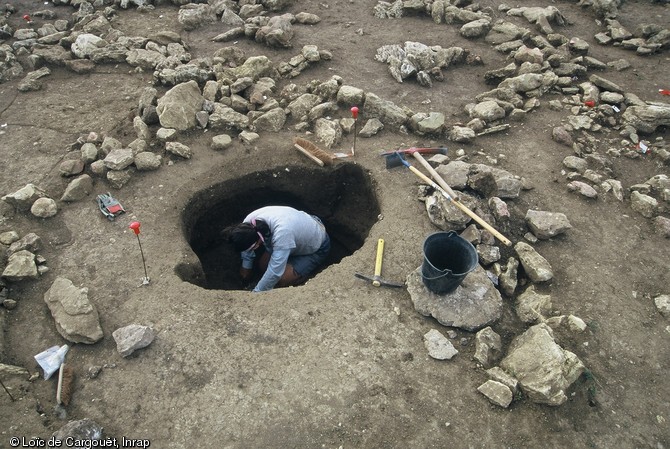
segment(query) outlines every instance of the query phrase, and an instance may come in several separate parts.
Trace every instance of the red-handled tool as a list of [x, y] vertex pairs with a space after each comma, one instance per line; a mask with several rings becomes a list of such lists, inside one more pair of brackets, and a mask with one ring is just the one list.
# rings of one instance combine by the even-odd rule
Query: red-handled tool
[[141, 254], [144, 270], [145, 276], [142, 280], [142, 285], [148, 285], [150, 281], [147, 271], [145, 259], [139, 236], [140, 232], [140, 228], [141, 224], [137, 221], [135, 221], [130, 223], [129, 228], [132, 229], [137, 238]]

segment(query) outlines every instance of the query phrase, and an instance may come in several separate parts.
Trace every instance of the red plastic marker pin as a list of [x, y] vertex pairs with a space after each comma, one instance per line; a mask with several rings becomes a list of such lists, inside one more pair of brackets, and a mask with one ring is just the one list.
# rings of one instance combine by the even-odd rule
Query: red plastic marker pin
[[148, 285], [150, 280], [148, 276], [145, 259], [139, 236], [140, 232], [140, 222], [135, 221], [130, 223], [129, 228], [132, 229], [137, 238], [142, 258], [145, 276], [142, 281], [142, 285]]
[[356, 155], [355, 154], [356, 143], [357, 135], [357, 121], [359, 110], [358, 106], [353, 106], [351, 109], [352, 116], [354, 120], [354, 141], [352, 151], [352, 156]]
[[670, 96], [670, 89], [659, 89], [659, 93], [662, 95], [666, 96]]
[[31, 22], [31, 18], [30, 15], [26, 14], [21, 17], [27, 22]]
[[594, 107], [595, 105], [595, 101], [593, 100], [589, 100], [584, 102], [585, 106], [590, 107]]

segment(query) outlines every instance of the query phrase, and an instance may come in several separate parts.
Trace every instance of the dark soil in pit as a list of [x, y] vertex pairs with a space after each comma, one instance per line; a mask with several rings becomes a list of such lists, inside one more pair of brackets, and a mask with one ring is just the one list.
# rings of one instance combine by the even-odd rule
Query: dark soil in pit
[[377, 220], [380, 211], [372, 182], [367, 173], [357, 164], [343, 163], [332, 170], [320, 170], [307, 168], [303, 166], [288, 166], [282, 171], [266, 171], [254, 173], [216, 185], [197, 193], [185, 209], [183, 215], [185, 233], [191, 246], [201, 262], [203, 274], [192, 279], [184, 279], [210, 289], [234, 290], [243, 288], [239, 278], [240, 259], [221, 235], [223, 229], [240, 222], [250, 212], [266, 205], [284, 205], [308, 212], [321, 218], [331, 238], [331, 253], [323, 268], [338, 262], [361, 247], [372, 226]]

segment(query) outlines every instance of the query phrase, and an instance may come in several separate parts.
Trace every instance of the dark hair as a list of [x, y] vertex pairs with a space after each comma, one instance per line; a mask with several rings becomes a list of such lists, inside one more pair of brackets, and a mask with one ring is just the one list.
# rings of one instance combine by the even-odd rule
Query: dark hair
[[253, 224], [244, 222], [237, 225], [229, 232], [229, 241], [237, 252], [241, 252], [246, 250], [252, 246], [259, 238], [259, 232], [265, 241], [270, 238], [270, 229], [266, 222], [262, 220], [254, 220]]

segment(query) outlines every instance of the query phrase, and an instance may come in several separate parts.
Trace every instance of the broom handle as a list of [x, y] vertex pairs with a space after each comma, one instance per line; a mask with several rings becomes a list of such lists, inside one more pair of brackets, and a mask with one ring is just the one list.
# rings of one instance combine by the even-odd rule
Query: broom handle
[[418, 151], [413, 153], [413, 155], [430, 174], [441, 187], [456, 201], [460, 200], [459, 196], [454, 192], [446, 182], [428, 162]]
[[294, 145], [296, 149], [297, 149], [315, 162], [322, 167], [324, 166], [324, 162], [312, 154], [307, 150], [298, 144], [296, 142]]
[[497, 238], [504, 244], [507, 246], [511, 246], [512, 242], [495, 229], [467, 207], [459, 201], [455, 200], [452, 196], [448, 194], [446, 190], [439, 186], [415, 167], [409, 164], [408, 168], [418, 177], [435, 189], [439, 191], [453, 204], [478, 223], [485, 229]]

